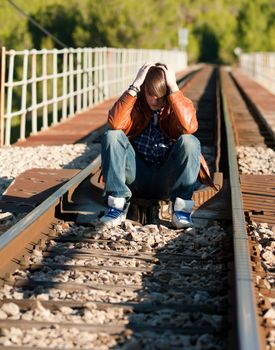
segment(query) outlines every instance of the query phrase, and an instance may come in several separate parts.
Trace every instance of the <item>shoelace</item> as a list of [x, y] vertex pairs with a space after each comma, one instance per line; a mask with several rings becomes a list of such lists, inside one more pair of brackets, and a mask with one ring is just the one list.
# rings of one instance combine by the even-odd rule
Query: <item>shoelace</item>
[[120, 216], [123, 211], [115, 208], [109, 208], [108, 213], [107, 212], [106, 217], [111, 217], [109, 218], [115, 219]]

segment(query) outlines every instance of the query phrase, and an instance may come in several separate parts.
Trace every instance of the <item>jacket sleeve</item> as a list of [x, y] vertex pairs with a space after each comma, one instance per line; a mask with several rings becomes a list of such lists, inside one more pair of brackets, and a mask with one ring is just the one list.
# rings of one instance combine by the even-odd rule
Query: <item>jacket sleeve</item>
[[181, 91], [176, 91], [168, 96], [168, 100], [175, 116], [178, 122], [178, 129], [182, 128], [182, 133], [189, 134], [191, 134], [195, 132], [198, 128], [198, 123], [196, 115], [196, 111], [191, 100], [187, 98], [183, 95]]
[[132, 96], [131, 96], [126, 90], [118, 100], [117, 100], [109, 111], [108, 118], [108, 123], [110, 127], [116, 130], [121, 130], [125, 131], [127, 129], [132, 126], [132, 120], [131, 113], [133, 109], [135, 103], [137, 99], [136, 97]]

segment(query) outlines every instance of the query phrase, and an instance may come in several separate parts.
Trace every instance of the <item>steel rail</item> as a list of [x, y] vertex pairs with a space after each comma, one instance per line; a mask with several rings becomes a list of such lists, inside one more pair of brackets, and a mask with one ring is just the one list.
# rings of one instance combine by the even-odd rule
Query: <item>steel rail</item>
[[[0, 259], [1, 263], [0, 272], [0, 278], [6, 273], [9, 272], [7, 258], [12, 259], [12, 257], [22, 256], [22, 251], [24, 251], [24, 245], [36, 238], [36, 227], [41, 224], [47, 212], [52, 211], [52, 215], [54, 216], [56, 206], [57, 206], [63, 196], [82, 182], [86, 178], [98, 168], [101, 162], [101, 155], [94, 159], [90, 165], [81, 171], [61, 187], [21, 220], [14, 225], [0, 237]], [[28, 231], [29, 235], [25, 235], [26, 231]]]
[[250, 263], [248, 240], [245, 222], [244, 214], [237, 161], [232, 125], [230, 119], [226, 96], [223, 90], [223, 81], [220, 72], [221, 90], [221, 97], [227, 141], [230, 186], [232, 206], [233, 236], [236, 292], [236, 299], [237, 307], [236, 311], [238, 334], [239, 350], [257, 350], [261, 349], [259, 332], [257, 318], [255, 298], [253, 288], [253, 281]]

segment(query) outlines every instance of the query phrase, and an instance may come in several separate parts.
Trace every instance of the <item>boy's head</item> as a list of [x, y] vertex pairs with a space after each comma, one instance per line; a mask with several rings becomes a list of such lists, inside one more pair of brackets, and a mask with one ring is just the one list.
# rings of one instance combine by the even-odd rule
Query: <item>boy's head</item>
[[144, 82], [141, 87], [141, 90], [144, 95], [147, 102], [151, 110], [156, 110], [161, 108], [164, 106], [168, 92], [168, 88], [166, 84], [165, 74], [161, 66], [166, 66], [160, 63], [156, 63], [156, 65], [149, 68], [148, 72], [145, 78]]

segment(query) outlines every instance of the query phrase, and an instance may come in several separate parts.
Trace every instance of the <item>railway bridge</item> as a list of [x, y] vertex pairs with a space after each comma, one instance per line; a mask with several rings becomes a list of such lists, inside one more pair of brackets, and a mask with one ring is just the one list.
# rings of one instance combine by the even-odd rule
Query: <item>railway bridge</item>
[[[179, 51], [142, 50], [108, 48], [18, 51], [2, 49], [1, 62], [1, 132], [0, 267], [0, 349], [7, 349], [169, 349], [232, 349], [242, 350], [271, 349], [275, 347], [274, 286], [275, 188], [275, 98], [272, 84], [266, 78], [270, 73], [269, 58], [243, 54], [238, 68], [204, 64], [188, 65], [186, 53]], [[203, 154], [209, 166], [215, 187], [198, 185], [193, 197], [195, 204], [193, 215], [194, 227], [191, 231], [172, 229], [168, 200], [133, 198], [126, 221], [116, 229], [106, 229], [97, 225], [98, 217], [104, 208], [101, 196], [103, 186], [99, 181], [101, 136], [107, 128], [106, 122], [108, 109], [132, 81], [138, 69], [145, 61], [165, 62], [175, 69], [178, 85], [185, 96], [191, 99], [197, 111], [199, 128], [196, 134], [201, 143]]]

